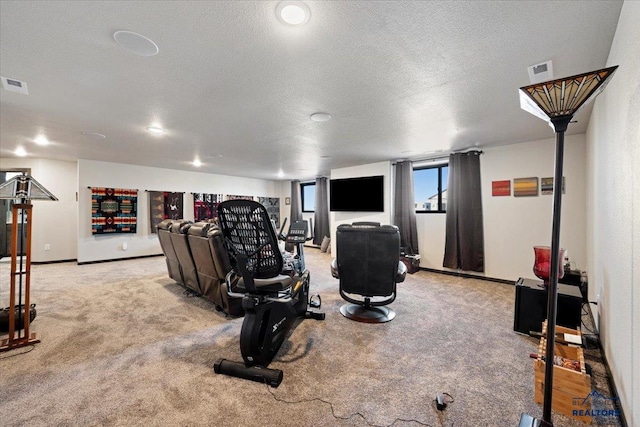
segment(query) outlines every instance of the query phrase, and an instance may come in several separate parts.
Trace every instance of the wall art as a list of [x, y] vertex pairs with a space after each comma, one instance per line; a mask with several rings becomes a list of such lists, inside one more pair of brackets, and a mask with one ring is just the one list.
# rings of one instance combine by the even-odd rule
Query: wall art
[[137, 198], [138, 190], [132, 189], [106, 188], [102, 187], [90, 187], [92, 194], [91, 198], [92, 208], [92, 234], [132, 233], [136, 233], [137, 223]]
[[538, 196], [538, 177], [529, 177], [527, 178], [514, 178], [514, 197]]
[[194, 219], [196, 222], [209, 220], [217, 218], [217, 207], [219, 203], [223, 201], [223, 194], [197, 193], [193, 193], [194, 203]]
[[[554, 178], [552, 177], [544, 177], [546, 178], [541, 178], [540, 186], [542, 195], [552, 195], [553, 193], [553, 184]], [[562, 182], [562, 192], [564, 195], [565, 191], [565, 178], [563, 175]]]
[[183, 193], [156, 191], [148, 191], [150, 220], [150, 233], [157, 233], [157, 225], [165, 219], [183, 219]]
[[269, 216], [272, 221], [274, 221], [276, 228], [280, 228], [280, 199], [271, 197], [258, 197], [258, 202], [263, 205], [266, 209]]
[[511, 180], [502, 180], [500, 181], [492, 181], [492, 196], [511, 196]]

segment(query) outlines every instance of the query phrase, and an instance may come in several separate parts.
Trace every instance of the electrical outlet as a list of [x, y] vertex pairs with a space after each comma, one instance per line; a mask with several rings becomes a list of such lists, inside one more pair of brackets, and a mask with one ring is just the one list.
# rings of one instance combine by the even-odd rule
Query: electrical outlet
[[128, 249], [128, 245], [127, 242], [123, 242], [122, 245], [122, 250], [125, 251]]
[[49, 244], [45, 244], [44, 246], [44, 250], [47, 251], [51, 250], [51, 245]]

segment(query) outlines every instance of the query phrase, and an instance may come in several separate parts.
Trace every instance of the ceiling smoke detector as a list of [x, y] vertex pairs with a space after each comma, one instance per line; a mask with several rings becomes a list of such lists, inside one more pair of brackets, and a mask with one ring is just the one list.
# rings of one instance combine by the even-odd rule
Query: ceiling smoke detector
[[553, 70], [552, 61], [550, 60], [548, 61], [530, 66], [527, 68], [531, 83], [534, 84], [544, 82], [553, 79]]
[[15, 79], [3, 77], [0, 77], [2, 84], [3, 88], [8, 91], [19, 93], [26, 95], [28, 95], [28, 90], [26, 82]]

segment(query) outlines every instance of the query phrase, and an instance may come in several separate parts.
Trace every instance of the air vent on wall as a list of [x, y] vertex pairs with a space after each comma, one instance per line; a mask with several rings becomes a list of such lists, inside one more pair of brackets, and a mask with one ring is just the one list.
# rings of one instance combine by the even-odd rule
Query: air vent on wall
[[28, 95], [28, 90], [26, 82], [21, 81], [14, 79], [4, 77], [0, 77], [2, 84], [3, 88], [8, 91], [15, 92], [23, 94]]
[[554, 79], [553, 78], [553, 70], [552, 61], [551, 60], [538, 64], [533, 65], [528, 67], [528, 73], [530, 78], [531, 84], [534, 84]]

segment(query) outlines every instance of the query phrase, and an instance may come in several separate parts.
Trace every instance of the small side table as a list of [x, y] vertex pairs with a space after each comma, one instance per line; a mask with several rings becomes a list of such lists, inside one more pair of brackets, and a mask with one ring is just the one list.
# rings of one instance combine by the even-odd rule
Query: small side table
[[[514, 331], [529, 335], [531, 331], [542, 332], [542, 322], [546, 319], [547, 313], [548, 291], [540, 281], [523, 278], [519, 278], [515, 285]], [[558, 295], [556, 317], [556, 324], [562, 326], [574, 329], [581, 325], [582, 305], [582, 297], [579, 287], [562, 284], [558, 284]]]

